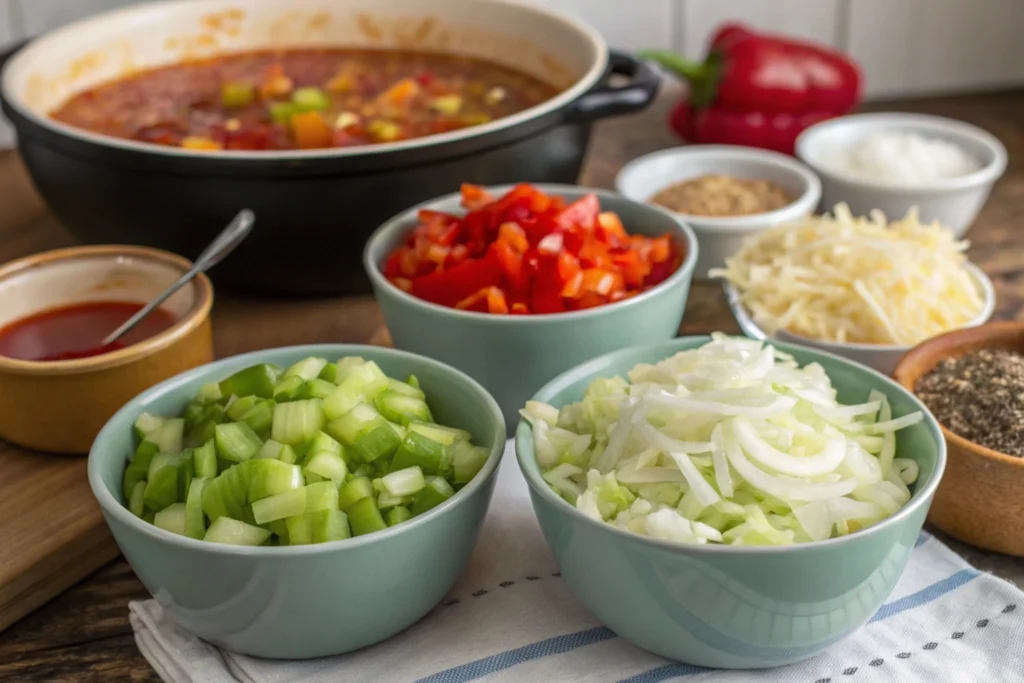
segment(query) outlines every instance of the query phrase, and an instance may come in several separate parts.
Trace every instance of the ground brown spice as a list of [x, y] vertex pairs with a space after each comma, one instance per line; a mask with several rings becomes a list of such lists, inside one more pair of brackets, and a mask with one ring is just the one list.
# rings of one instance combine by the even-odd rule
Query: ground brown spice
[[1002, 350], [979, 350], [954, 359], [946, 359], [916, 382], [915, 392], [942, 425], [963, 438], [996, 451], [1024, 458], [1024, 355], [1015, 352]]
[[791, 203], [793, 199], [784, 187], [767, 180], [738, 178], [722, 174], [701, 176], [671, 185], [659, 191], [649, 201], [677, 212], [692, 215], [712, 217], [742, 216], [773, 211]]

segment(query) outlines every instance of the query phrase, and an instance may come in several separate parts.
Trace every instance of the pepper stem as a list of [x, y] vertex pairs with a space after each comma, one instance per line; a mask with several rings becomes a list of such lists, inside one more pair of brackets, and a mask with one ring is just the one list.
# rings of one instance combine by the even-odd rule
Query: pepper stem
[[715, 97], [721, 69], [721, 61], [716, 54], [712, 53], [705, 62], [695, 62], [672, 52], [660, 50], [638, 52], [639, 57], [653, 61], [675, 73], [687, 82], [690, 87], [690, 104], [697, 107], [710, 105]]

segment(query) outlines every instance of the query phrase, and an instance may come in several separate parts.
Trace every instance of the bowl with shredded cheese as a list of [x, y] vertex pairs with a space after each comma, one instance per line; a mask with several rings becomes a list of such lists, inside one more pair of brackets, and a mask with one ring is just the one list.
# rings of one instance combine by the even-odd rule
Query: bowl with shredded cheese
[[809, 215], [818, 205], [821, 194], [821, 183], [809, 167], [791, 157], [770, 151], [738, 146], [718, 145], [700, 145], [666, 149], [637, 158], [624, 166], [616, 176], [616, 189], [620, 194], [635, 201], [655, 204], [680, 216], [696, 233], [700, 248], [695, 273], [695, 278], [706, 279], [711, 269], [723, 266], [726, 258], [733, 254], [747, 237], [767, 228]]
[[959, 240], [937, 223], [923, 224], [914, 209], [901, 219], [889, 223], [878, 210], [867, 216], [856, 216], [842, 203], [830, 215], [818, 216], [768, 230], [750, 238], [715, 276], [723, 278], [728, 302], [741, 329], [748, 337], [797, 343], [840, 355], [890, 375], [901, 357], [917, 343], [948, 331], [984, 324], [994, 312], [995, 296], [991, 280], [966, 258], [967, 242]]
[[890, 216], [902, 216], [915, 206], [924, 222], [938, 221], [959, 237], [967, 231], [985, 202], [993, 185], [1006, 169], [1007, 150], [996, 137], [977, 126], [944, 117], [905, 113], [871, 113], [840, 117], [811, 126], [797, 138], [796, 155], [821, 176], [824, 206], [829, 207], [841, 202], [847, 203], [855, 214], [867, 214], [875, 208]]

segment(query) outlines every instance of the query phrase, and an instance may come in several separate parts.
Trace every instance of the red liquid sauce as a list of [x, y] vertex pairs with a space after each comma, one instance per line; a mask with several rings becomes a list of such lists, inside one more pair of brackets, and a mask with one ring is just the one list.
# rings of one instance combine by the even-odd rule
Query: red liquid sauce
[[101, 346], [102, 339], [142, 308], [144, 304], [116, 301], [99, 301], [82, 303], [45, 310], [14, 322], [0, 329], [0, 356], [23, 360], [40, 361], [67, 360], [105, 354], [150, 338], [172, 327], [177, 321], [171, 314], [159, 308], [150, 313], [118, 341], [106, 346]]

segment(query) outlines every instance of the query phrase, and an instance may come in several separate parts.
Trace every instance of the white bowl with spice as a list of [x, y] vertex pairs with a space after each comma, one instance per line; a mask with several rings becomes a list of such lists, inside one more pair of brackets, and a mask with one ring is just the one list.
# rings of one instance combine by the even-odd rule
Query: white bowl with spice
[[743, 333], [755, 339], [772, 339], [832, 352], [891, 376], [901, 358], [918, 342], [948, 331], [982, 325], [990, 319], [996, 306], [995, 292], [991, 279], [962, 253], [966, 246], [936, 224], [924, 225], [912, 216], [888, 224], [879, 217], [855, 217], [842, 205], [831, 215], [808, 217], [801, 222], [768, 230], [749, 242], [716, 275], [723, 276], [727, 302]]
[[1007, 150], [995, 136], [976, 126], [950, 118], [910, 113], [870, 113], [839, 117], [811, 126], [796, 139], [796, 155], [821, 177], [824, 207], [846, 202], [855, 214], [867, 214], [876, 209], [892, 219], [903, 217], [914, 206], [924, 222], [938, 221], [959, 237], [966, 233], [984, 204], [994, 184], [1006, 169]]
[[737, 251], [747, 237], [767, 228], [809, 215], [818, 205], [821, 195], [821, 182], [808, 167], [791, 157], [771, 151], [738, 146], [714, 145], [699, 145], [672, 148], [642, 156], [625, 165], [616, 176], [616, 190], [632, 200], [657, 204], [680, 215], [693, 228], [701, 248], [694, 277], [707, 279], [709, 270], [724, 265], [725, 259]]

